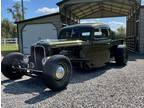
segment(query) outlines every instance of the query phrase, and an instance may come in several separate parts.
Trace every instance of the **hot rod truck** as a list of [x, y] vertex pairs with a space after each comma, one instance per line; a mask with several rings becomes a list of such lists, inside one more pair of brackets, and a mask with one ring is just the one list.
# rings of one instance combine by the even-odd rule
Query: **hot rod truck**
[[84, 70], [86, 71], [92, 68], [105, 66], [104, 65], [108, 62], [109, 62], [110, 58], [115, 58], [116, 63], [119, 65], [126, 65], [128, 56], [127, 53], [127, 48], [123, 39], [114, 39], [111, 35], [111, 31], [109, 26], [104, 24], [78, 24], [65, 27], [60, 31], [60, 32], [57, 40], [42, 40], [38, 42], [31, 46], [31, 53], [28, 57], [20, 53], [11, 53], [5, 56], [3, 59], [1, 64], [2, 70], [3, 75], [12, 80], [20, 79], [24, 75], [32, 76], [32, 77], [36, 76], [40, 76], [44, 82], [47, 86], [49, 88], [54, 91], [57, 91], [62, 90], [66, 88], [69, 82], [70, 78], [72, 74], [72, 66], [78, 66]]

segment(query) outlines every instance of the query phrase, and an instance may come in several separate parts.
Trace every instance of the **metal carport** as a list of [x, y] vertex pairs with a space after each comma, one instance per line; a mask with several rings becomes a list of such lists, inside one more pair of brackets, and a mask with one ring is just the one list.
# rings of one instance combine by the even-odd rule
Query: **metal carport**
[[127, 43], [129, 50], [136, 51], [138, 50], [138, 31], [139, 17], [139, 13], [141, 2], [141, 0], [64, 0], [56, 4], [59, 6], [60, 11], [61, 19], [63, 23], [70, 24], [79, 23], [80, 21], [80, 19], [99, 18], [113, 17], [117, 17], [126, 16], [127, 18]]

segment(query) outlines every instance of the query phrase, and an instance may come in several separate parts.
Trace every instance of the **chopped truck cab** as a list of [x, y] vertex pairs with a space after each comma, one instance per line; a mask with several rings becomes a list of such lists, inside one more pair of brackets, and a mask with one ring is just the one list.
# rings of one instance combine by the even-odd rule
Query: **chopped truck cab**
[[47, 40], [49, 39], [39, 41], [32, 46], [31, 47], [31, 53], [28, 57], [20, 53], [13, 53], [6, 55], [2, 61], [2, 73], [8, 78], [14, 80], [22, 78], [23, 75], [26, 75], [34, 77], [35, 76], [40, 76], [48, 88], [52, 89], [54, 91], [62, 90], [66, 88], [69, 82], [72, 72], [72, 66], [77, 66], [86, 71], [92, 68], [105, 66], [104, 65], [109, 62], [110, 58], [115, 58], [116, 63], [119, 65], [126, 65], [128, 56], [127, 53], [127, 48], [123, 39], [113, 39], [111, 35], [111, 31], [108, 25], [102, 24], [75, 24], [77, 25], [73, 25], [66, 27], [64, 27], [60, 32], [57, 40]]

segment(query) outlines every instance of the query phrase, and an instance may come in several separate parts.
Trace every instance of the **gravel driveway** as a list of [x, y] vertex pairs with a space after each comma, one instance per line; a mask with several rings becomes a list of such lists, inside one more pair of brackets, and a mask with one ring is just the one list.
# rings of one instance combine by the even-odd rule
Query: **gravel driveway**
[[130, 54], [128, 65], [124, 67], [121, 67], [117, 66], [113, 63], [109, 63], [107, 67], [101, 68], [89, 73], [84, 73], [80, 72], [77, 70], [74, 71], [72, 78], [69, 85], [68, 85], [67, 89], [60, 92], [53, 92], [46, 88], [46, 86], [42, 83], [40, 79], [34, 78], [25, 77], [21, 80], [13, 81], [9, 80], [3, 76], [2, 77], [2, 82], [1, 80], [2, 88], [2, 108], [94, 108], [92, 107], [99, 108], [144, 108], [144, 55], [140, 55]]

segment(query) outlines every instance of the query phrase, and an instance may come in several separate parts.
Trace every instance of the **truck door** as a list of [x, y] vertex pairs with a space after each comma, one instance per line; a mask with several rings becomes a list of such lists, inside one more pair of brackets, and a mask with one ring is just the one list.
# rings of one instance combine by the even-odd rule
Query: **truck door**
[[111, 39], [109, 39], [109, 30], [104, 28], [98, 28], [100, 29], [96, 29], [94, 30], [92, 38], [93, 38], [92, 41], [91, 41], [89, 46], [86, 47], [88, 48], [85, 48], [84, 52], [82, 53], [84, 53], [86, 58], [89, 59], [90, 62], [86, 64], [88, 65], [88, 66], [92, 68], [93, 67], [101, 67], [105, 65], [105, 63], [109, 61], [110, 56], [110, 52], [109, 48], [110, 48]]
[[94, 52], [94, 56], [93, 56], [95, 61], [94, 62], [95, 65], [99, 67], [100, 66], [104, 65], [105, 63], [109, 61], [110, 55], [110, 47], [111, 39], [109, 39], [109, 30], [106, 28], [98, 28], [100, 29], [95, 29], [94, 32], [94, 38], [92, 44], [92, 49]]

